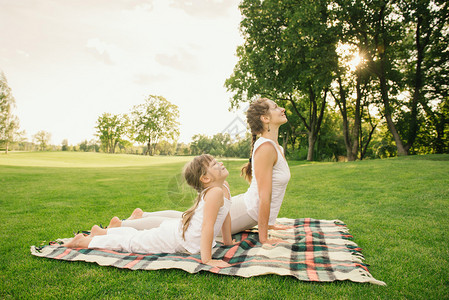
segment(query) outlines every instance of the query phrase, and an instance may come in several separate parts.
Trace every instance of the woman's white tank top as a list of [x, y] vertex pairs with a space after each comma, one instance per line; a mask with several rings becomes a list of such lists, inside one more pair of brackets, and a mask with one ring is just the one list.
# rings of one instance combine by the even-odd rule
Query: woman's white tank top
[[[206, 189], [202, 193], [200, 201], [193, 215], [188, 228], [185, 233], [185, 241], [182, 237], [182, 221], [180, 224], [179, 233], [179, 237], [181, 245], [189, 252], [193, 254], [200, 252], [201, 239], [202, 223], [203, 225], [204, 207], [205, 202], [204, 200], [204, 196]], [[212, 247], [216, 246], [215, 237], [219, 234], [226, 217], [228, 215], [231, 205], [231, 201], [224, 196], [224, 204], [220, 207], [214, 226], [214, 234]], [[230, 196], [229, 188], [225, 185], [224, 185], [228, 191]]]
[[270, 212], [268, 225], [274, 225], [280, 209], [290, 177], [290, 171], [287, 162], [284, 157], [279, 148], [274, 141], [260, 136], [259, 139], [255, 142], [252, 154], [252, 180], [250, 186], [244, 196], [244, 200], [247, 208], [248, 215], [256, 221], [258, 221], [259, 205], [259, 197], [257, 180], [255, 176], [254, 159], [254, 153], [263, 143], [270, 142], [275, 148], [277, 152], [277, 161], [273, 167], [272, 176], [272, 192]]

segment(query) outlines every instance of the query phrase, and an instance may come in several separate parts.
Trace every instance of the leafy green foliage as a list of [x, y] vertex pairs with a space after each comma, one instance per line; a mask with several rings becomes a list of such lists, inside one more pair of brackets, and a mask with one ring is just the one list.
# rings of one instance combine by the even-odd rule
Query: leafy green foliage
[[131, 112], [132, 118], [132, 131], [134, 136], [134, 140], [143, 143], [147, 144], [147, 153], [151, 155], [154, 151], [154, 149], [160, 139], [165, 138], [169, 140], [175, 140], [179, 134], [179, 121], [178, 123], [179, 114], [178, 107], [161, 96], [150, 95], [145, 101], [145, 103], [135, 106]]
[[115, 149], [119, 143], [123, 143], [125, 140], [125, 136], [129, 133], [130, 127], [129, 119], [127, 115], [115, 115], [108, 113], [103, 113], [97, 120], [97, 132], [103, 148], [105, 152], [111, 153], [115, 153]]
[[39, 131], [34, 135], [32, 136], [37, 145], [38, 143], [39, 149], [40, 151], [44, 151], [46, 150], [51, 138], [51, 134], [50, 133], [43, 130], [40, 131]]
[[19, 132], [20, 127], [18, 117], [13, 114], [13, 109], [15, 105], [15, 100], [12, 94], [11, 88], [9, 86], [5, 74], [2, 72], [0, 72], [0, 144], [4, 144], [7, 154], [10, 144], [18, 141], [23, 132]]
[[[282, 1], [272, 0], [260, 1], [248, 0], [241, 3], [240, 7], [243, 17], [241, 24], [241, 30], [246, 42], [237, 49], [238, 62], [231, 77], [226, 80], [225, 86], [235, 94], [231, 101], [231, 107], [237, 107], [241, 101], [247, 101], [258, 96], [266, 96], [276, 101], [285, 100], [291, 103], [293, 112], [297, 115], [303, 123], [309, 137], [309, 147], [308, 160], [313, 160], [313, 150], [320, 128], [326, 103], [327, 91], [332, 80], [332, 70], [337, 66], [337, 58], [335, 52], [337, 40], [334, 28], [329, 18], [328, 1]], [[290, 137], [295, 137], [296, 133], [290, 132]]]
[[217, 133], [212, 138], [202, 134], [194, 135], [190, 144], [191, 155], [199, 155], [205, 153], [210, 154], [214, 156], [225, 157], [238, 157], [245, 158], [249, 157], [250, 153], [251, 145], [251, 138], [249, 134], [243, 139], [240, 138], [234, 141], [231, 138], [229, 134]]

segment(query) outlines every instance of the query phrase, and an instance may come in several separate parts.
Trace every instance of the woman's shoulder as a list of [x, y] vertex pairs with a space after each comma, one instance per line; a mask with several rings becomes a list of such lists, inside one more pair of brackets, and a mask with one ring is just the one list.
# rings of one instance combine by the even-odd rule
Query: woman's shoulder
[[[260, 137], [259, 140], [257, 141], [261, 141], [259, 143], [254, 145], [254, 152], [255, 154], [256, 150], [261, 150], [263, 151], [258, 151], [259, 153], [262, 152], [267, 153], [265, 154], [277, 156], [277, 152], [275, 143], [271, 140], [266, 138]], [[260, 140], [260, 139], [262, 139], [264, 140]]]
[[276, 149], [276, 145], [274, 141], [272, 140], [261, 136], [256, 141], [254, 145], [254, 149], [256, 149], [263, 146], [266, 148], [268, 148], [272, 146], [275, 151]]

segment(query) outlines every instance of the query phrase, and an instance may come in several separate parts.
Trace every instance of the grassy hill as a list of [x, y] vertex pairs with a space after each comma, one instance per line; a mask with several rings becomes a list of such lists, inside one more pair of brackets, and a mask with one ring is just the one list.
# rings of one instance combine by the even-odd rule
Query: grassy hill
[[[280, 214], [281, 217], [297, 218], [340, 219], [346, 223], [355, 241], [362, 249], [374, 277], [387, 283], [387, 287], [347, 282], [325, 283], [321, 284], [301, 282], [293, 278], [270, 275], [246, 279], [205, 273], [192, 275], [180, 270], [130, 271], [80, 262], [66, 262], [43, 259], [32, 256], [29, 250], [30, 245], [73, 235], [73, 231], [88, 229], [94, 224], [107, 224], [111, 216], [127, 217], [136, 206], [148, 211], [168, 209], [184, 210], [190, 206], [193, 196], [189, 190], [177, 185], [182, 168], [190, 157], [151, 157], [89, 153], [48, 152], [0, 154], [0, 205], [2, 212], [0, 227], [1, 240], [0, 253], [0, 298], [112, 298], [163, 297], [251, 298], [370, 299], [374, 298], [389, 299], [447, 299], [449, 294], [449, 207], [449, 155], [433, 155], [339, 163], [319, 163], [289, 162], [292, 176]], [[230, 172], [229, 180], [233, 196], [244, 192], [248, 184], [238, 175], [243, 160], [223, 159]]]

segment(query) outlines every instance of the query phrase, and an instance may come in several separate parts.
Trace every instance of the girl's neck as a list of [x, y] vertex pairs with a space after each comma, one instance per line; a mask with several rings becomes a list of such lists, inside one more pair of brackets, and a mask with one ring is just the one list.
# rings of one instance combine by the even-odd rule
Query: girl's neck
[[278, 144], [279, 127], [277, 127], [271, 126], [270, 131], [265, 130], [261, 135], [263, 137], [269, 139], [273, 141], [277, 144]]
[[204, 189], [212, 187], [220, 187], [220, 189], [223, 185], [225, 180], [224, 179], [222, 180], [214, 180], [214, 181], [204, 185]]

